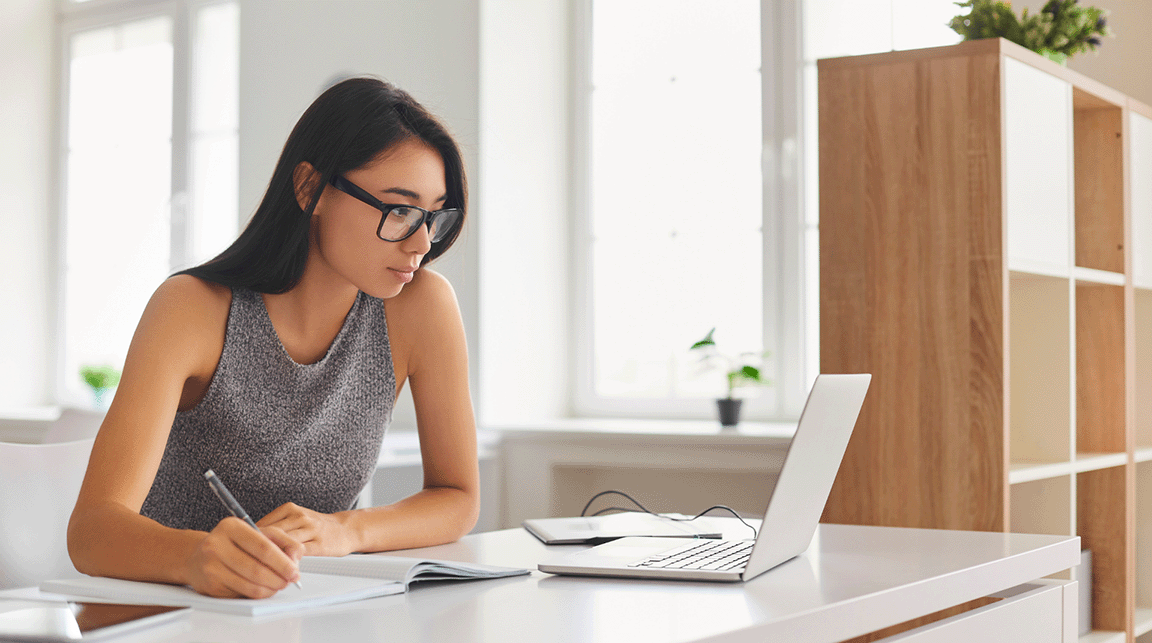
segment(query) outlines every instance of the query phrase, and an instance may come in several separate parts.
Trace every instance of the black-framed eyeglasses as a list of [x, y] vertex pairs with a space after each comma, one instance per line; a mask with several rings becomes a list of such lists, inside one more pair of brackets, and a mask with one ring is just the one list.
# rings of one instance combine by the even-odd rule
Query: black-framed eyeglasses
[[425, 224], [429, 225], [429, 237], [431, 242], [438, 242], [448, 237], [460, 226], [463, 216], [461, 210], [455, 208], [430, 211], [416, 206], [401, 204], [387, 204], [373, 197], [369, 192], [349, 181], [341, 175], [334, 175], [330, 182], [333, 187], [381, 211], [382, 215], [377, 230], [377, 236], [384, 241], [399, 242], [409, 237]]

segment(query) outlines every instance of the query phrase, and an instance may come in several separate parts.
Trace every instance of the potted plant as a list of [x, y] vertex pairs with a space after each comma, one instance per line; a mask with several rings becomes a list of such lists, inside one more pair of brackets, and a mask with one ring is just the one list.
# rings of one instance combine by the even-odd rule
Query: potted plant
[[94, 366], [88, 365], [80, 368], [80, 374], [84, 382], [92, 389], [96, 407], [102, 409], [107, 408], [111, 398], [109, 392], [117, 386], [121, 375], [120, 371], [109, 365]]
[[696, 342], [690, 347], [691, 351], [702, 352], [701, 363], [709, 367], [721, 367], [726, 375], [727, 393], [726, 397], [717, 399], [717, 404], [721, 426], [730, 427], [738, 424], [743, 399], [734, 396], [735, 388], [747, 386], [766, 386], [772, 383], [762, 375], [763, 362], [769, 353], [746, 352], [733, 356], [720, 353], [712, 336], [716, 329], [712, 328], [703, 339]]
[[1080, 6], [1077, 0], [1049, 0], [1038, 13], [1030, 15], [1025, 7], [1018, 19], [1011, 7], [1011, 2], [988, 0], [969, 0], [954, 3], [970, 9], [969, 13], [955, 16], [948, 25], [966, 40], [1001, 37], [1041, 54], [1063, 65], [1068, 57], [1089, 49], [1094, 50], [1102, 44], [1101, 37], [1113, 35], [1106, 24], [1107, 11], [1099, 8]]

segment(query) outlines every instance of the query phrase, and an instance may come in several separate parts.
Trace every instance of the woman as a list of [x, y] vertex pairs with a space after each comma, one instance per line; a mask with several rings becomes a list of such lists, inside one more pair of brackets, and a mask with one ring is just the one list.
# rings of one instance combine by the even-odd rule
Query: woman
[[[75, 568], [86, 574], [183, 584], [210, 596], [267, 597], [298, 579], [298, 557], [419, 547], [453, 541], [469, 531], [478, 517], [479, 481], [464, 332], [453, 289], [443, 277], [423, 267], [454, 243], [465, 215], [466, 181], [458, 147], [439, 122], [406, 93], [377, 79], [355, 78], [338, 83], [315, 100], [290, 134], [263, 200], [242, 235], [217, 258], [164, 281], [149, 302], [132, 341], [117, 394], [98, 435], [67, 535]], [[390, 506], [353, 510], [357, 496], [371, 475], [395, 397], [407, 382], [415, 402], [424, 468], [424, 490]], [[227, 513], [202, 476], [211, 467], [261, 528], [258, 532]]]

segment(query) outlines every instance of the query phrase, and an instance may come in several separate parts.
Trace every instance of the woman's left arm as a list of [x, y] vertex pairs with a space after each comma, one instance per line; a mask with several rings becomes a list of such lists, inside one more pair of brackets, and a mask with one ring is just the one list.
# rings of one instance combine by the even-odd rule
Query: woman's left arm
[[305, 546], [305, 555], [342, 555], [353, 552], [372, 552], [429, 546], [455, 541], [470, 531], [478, 519], [480, 495], [475, 422], [468, 382], [468, 358], [464, 328], [453, 288], [443, 276], [423, 268], [401, 294], [386, 301], [390, 340], [397, 379], [397, 394], [406, 380], [410, 383], [417, 419], [424, 478], [422, 491], [390, 505], [329, 514], [314, 512], [290, 503], [279, 507], [259, 521], [260, 526], [278, 526]]

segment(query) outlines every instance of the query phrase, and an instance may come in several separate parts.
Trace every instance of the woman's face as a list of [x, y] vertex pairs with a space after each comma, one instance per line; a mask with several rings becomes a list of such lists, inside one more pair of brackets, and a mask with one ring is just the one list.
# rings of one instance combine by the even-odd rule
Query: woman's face
[[[383, 241], [375, 234], [381, 219], [381, 211], [329, 185], [327, 185], [317, 205], [313, 218], [314, 249], [331, 269], [369, 295], [381, 298], [394, 297], [412, 279], [423, 257], [431, 248], [427, 225], [423, 225], [407, 239], [395, 242]], [[446, 196], [444, 163], [438, 152], [419, 139], [410, 138], [392, 147], [368, 164], [343, 174], [346, 179], [386, 204], [411, 205], [434, 211], [444, 207]]]

